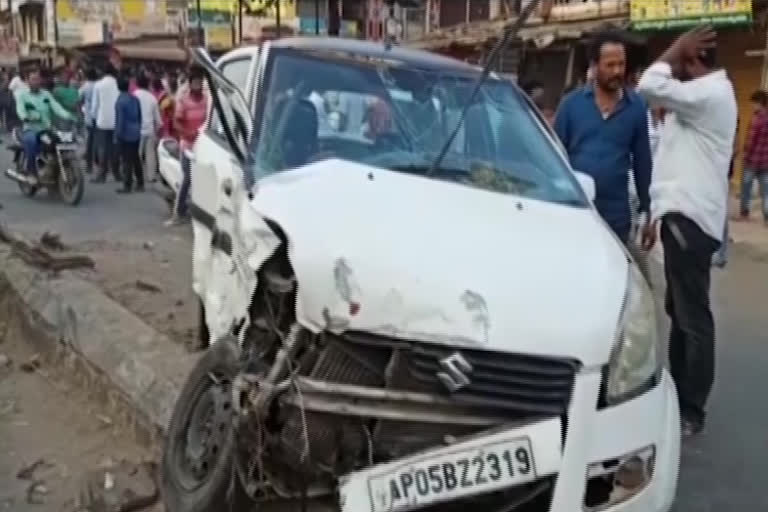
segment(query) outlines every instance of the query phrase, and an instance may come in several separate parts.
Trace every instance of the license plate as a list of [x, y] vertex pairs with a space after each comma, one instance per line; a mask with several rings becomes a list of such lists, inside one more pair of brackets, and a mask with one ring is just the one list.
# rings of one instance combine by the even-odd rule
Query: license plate
[[408, 465], [392, 468], [385, 473], [372, 475], [368, 481], [368, 490], [373, 512], [403, 512], [442, 502], [503, 489], [530, 482], [537, 478], [531, 442], [528, 436], [477, 447], [409, 461]]

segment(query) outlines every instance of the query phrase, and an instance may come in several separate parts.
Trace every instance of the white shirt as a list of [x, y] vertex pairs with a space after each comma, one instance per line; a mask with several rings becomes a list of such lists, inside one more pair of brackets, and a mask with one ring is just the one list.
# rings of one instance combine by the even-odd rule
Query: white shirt
[[115, 107], [119, 94], [116, 79], [110, 75], [106, 75], [95, 83], [92, 94], [91, 117], [95, 120], [97, 129], [108, 130], [114, 130], [115, 126]]
[[727, 213], [728, 175], [736, 129], [737, 105], [732, 84], [723, 69], [683, 83], [674, 78], [667, 63], [658, 62], [647, 68], [636, 88], [650, 103], [666, 108], [663, 133], [654, 160], [654, 170], [650, 190], [652, 219], [657, 219], [670, 212], [680, 213], [693, 221], [708, 235], [721, 242]]
[[663, 127], [663, 121], [661, 120], [655, 121], [653, 118], [653, 113], [649, 110], [647, 115], [648, 121], [648, 126], [649, 138], [652, 157], [656, 154], [661, 136], [661, 131]]
[[16, 101], [21, 92], [30, 90], [25, 81], [18, 75], [15, 75], [11, 80], [8, 87]]
[[141, 131], [141, 136], [152, 136], [157, 134], [162, 123], [158, 103], [154, 95], [145, 89], [137, 89], [134, 94], [138, 100], [140, 105], [142, 122]]
[[83, 83], [79, 89], [79, 97], [82, 103], [81, 109], [87, 126], [90, 127], [92, 124], [92, 119], [90, 113], [90, 109], [91, 107], [93, 90], [95, 82], [89, 80]]

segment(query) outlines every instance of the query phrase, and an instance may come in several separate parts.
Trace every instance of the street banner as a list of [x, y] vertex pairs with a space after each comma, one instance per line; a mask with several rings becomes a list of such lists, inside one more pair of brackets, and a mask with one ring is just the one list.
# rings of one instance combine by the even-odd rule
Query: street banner
[[[166, 0], [148, 0], [142, 1], [127, 0], [55, 0], [55, 11], [50, 9], [51, 15], [56, 15], [58, 34], [57, 46], [62, 47], [70, 47], [97, 42], [105, 42], [111, 38], [122, 38], [135, 37], [145, 33], [162, 33], [167, 31]], [[103, 25], [107, 25], [105, 34], [101, 34]], [[54, 31], [50, 31], [51, 38]]]
[[[195, 31], [199, 25], [202, 27], [204, 34], [204, 42], [207, 47], [213, 49], [226, 49], [232, 47], [233, 22], [232, 12], [228, 10], [223, 10], [203, 9], [201, 4], [200, 17], [200, 23], [198, 23], [198, 12], [196, 8], [189, 8], [187, 15], [189, 29]], [[200, 41], [194, 41], [196, 44]], [[207, 5], [211, 5], [209, 1]]]
[[683, 29], [702, 24], [710, 24], [716, 26], [749, 24], [752, 20], [752, 0], [631, 0], [630, 20], [633, 30], [662, 30]]

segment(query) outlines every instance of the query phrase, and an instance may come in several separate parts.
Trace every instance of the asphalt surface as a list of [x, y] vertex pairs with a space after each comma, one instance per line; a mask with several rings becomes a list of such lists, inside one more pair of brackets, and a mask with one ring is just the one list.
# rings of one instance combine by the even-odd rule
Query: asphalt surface
[[0, 221], [9, 223], [14, 228], [31, 233], [54, 232], [60, 234], [63, 240], [74, 242], [97, 240], [115, 240], [123, 238], [142, 238], [162, 231], [162, 223], [170, 216], [167, 204], [149, 186], [147, 192], [124, 195], [115, 193], [120, 185], [110, 180], [104, 184], [93, 184], [87, 182], [83, 199], [79, 206], [74, 207], [48, 195], [46, 190], [39, 190], [35, 198], [29, 199], [22, 195], [16, 183], [5, 176], [4, 172], [11, 164], [11, 155], [5, 148], [9, 139], [7, 135], [0, 135], [0, 207]]
[[[717, 381], [713, 392], [708, 427], [700, 437], [684, 446], [683, 463], [676, 512], [720, 512], [724, 510], [768, 510], [768, 495], [762, 487], [768, 468], [767, 446], [768, 412], [763, 395], [764, 378], [768, 364], [768, 317], [766, 307], [768, 292], [768, 256], [746, 246], [736, 245], [731, 252], [731, 260], [726, 270], [713, 270], [713, 300], [717, 325]], [[95, 240], [116, 237], [141, 237], [161, 229], [168, 209], [160, 198], [151, 193], [120, 196], [115, 193], [116, 184], [88, 185], [83, 203], [76, 209], [45, 197], [30, 199], [22, 197], [15, 183], [0, 176], [0, 220], [16, 228], [38, 233], [48, 230], [58, 232], [67, 240]], [[0, 151], [0, 168], [5, 169], [8, 161], [7, 155]]]

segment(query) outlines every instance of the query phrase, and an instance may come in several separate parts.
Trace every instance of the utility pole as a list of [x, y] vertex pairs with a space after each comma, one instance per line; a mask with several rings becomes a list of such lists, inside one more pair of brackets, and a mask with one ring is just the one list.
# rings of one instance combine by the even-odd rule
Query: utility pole
[[243, 0], [238, 0], [238, 25], [239, 43], [242, 44], [243, 40]]
[[281, 29], [280, 8], [280, 4], [281, 4], [280, 0], [276, 0], [275, 4], [276, 24], [276, 38], [280, 39], [281, 35]]
[[340, 32], [340, 0], [328, 0], [328, 35], [338, 37]]
[[197, 24], [197, 37], [199, 46], [204, 46], [203, 27], [202, 23], [202, 19], [201, 0], [196, 0]]
[[315, 6], [315, 35], [319, 35], [320, 33], [320, 5], [319, 0], [315, 0], [314, 4]]
[[57, 0], [53, 0], [53, 14], [54, 46], [54, 55], [58, 55], [59, 37], [59, 32], [57, 10]]

